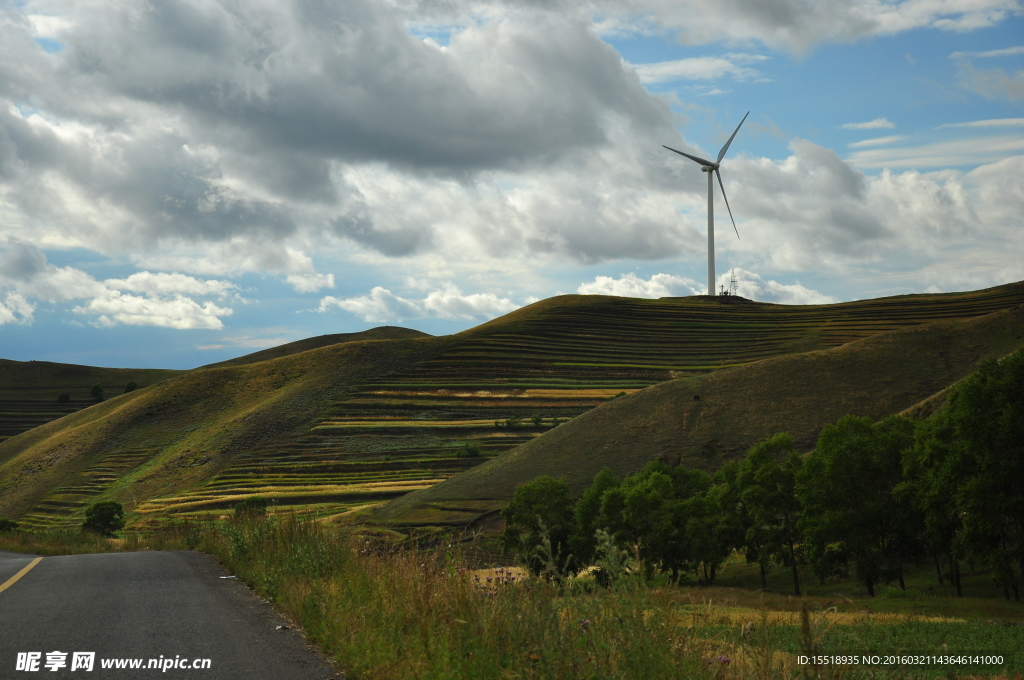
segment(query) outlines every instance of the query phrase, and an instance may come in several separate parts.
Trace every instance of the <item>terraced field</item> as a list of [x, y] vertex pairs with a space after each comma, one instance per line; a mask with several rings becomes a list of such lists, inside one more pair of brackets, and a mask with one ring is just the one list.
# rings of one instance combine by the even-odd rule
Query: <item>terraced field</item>
[[[690, 298], [647, 300], [571, 295], [549, 300], [452, 337], [444, 352], [377, 380], [361, 383], [333, 403], [305, 433], [284, 444], [246, 451], [204, 485], [139, 506], [143, 514], [219, 512], [245, 496], [258, 493], [278, 500], [281, 508], [328, 515], [425, 488], [522, 444], [618, 395], [628, 394], [675, 377], [696, 376], [777, 356], [833, 347], [890, 330], [937, 321], [969, 318], [1024, 303], [1024, 285], [1016, 284], [978, 293], [890, 298], [833, 305], [796, 307], [756, 303], [741, 299]], [[480, 458], [456, 458], [458, 447], [472, 443], [480, 447]]]

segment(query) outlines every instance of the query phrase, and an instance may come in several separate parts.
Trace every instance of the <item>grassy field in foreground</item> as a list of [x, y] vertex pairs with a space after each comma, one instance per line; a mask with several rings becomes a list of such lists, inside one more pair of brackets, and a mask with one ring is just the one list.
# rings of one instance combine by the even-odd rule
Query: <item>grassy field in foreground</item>
[[[820, 594], [797, 598], [739, 588], [648, 586], [626, 579], [610, 591], [582, 582], [563, 588], [504, 569], [482, 571], [467, 563], [458, 543], [431, 548], [398, 547], [372, 536], [338, 531], [322, 523], [286, 520], [276, 523], [257, 520], [185, 525], [153, 535], [129, 534], [121, 542], [57, 533], [0, 535], [0, 549], [63, 552], [197, 547], [218, 556], [227, 568], [299, 624], [349, 678], [365, 680], [419, 679], [498, 679], [769, 678], [887, 678], [1016, 677], [1024, 667], [1024, 607], [993, 598], [901, 597], [863, 598]], [[949, 666], [887, 667], [883, 664], [812, 668], [799, 663], [799, 655], [899, 654], [956, 655], [969, 652], [1004, 658], [1002, 664], [957, 666], [952, 676]]]

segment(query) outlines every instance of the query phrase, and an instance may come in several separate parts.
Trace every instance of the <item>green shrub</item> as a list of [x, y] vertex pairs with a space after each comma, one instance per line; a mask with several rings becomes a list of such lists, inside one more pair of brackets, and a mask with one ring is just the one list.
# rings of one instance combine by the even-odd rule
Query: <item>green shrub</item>
[[86, 511], [86, 519], [82, 526], [85, 529], [101, 535], [110, 537], [125, 526], [123, 505], [115, 501], [102, 501], [90, 505]]
[[542, 416], [538, 413], [536, 413], [531, 416], [531, 420], [533, 424], [536, 428], [540, 428], [542, 425]]
[[237, 503], [234, 507], [234, 514], [236, 518], [247, 517], [259, 517], [266, 516], [269, 502], [266, 498], [259, 496], [252, 496]]
[[95, 384], [90, 390], [90, 395], [98, 402], [104, 401], [103, 387], [99, 384]]
[[12, 531], [18, 527], [18, 523], [15, 521], [4, 517], [0, 517], [0, 533]]
[[456, 452], [455, 456], [458, 458], [476, 458], [481, 456], [481, 449], [477, 443], [465, 443]]
[[128, 393], [135, 390], [140, 386], [134, 381], [130, 381], [125, 385], [124, 393]]
[[70, 392], [61, 392], [57, 399], [58, 403], [68, 403], [71, 401]]

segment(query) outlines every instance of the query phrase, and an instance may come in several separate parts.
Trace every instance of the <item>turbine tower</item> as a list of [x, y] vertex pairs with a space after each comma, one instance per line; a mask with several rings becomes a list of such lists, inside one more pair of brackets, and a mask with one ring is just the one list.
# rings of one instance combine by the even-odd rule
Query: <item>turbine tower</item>
[[720, 164], [729, 147], [749, 113], [748, 111], [726, 143], [722, 148], [714, 162], [698, 157], [686, 153], [663, 145], [667, 149], [692, 160], [700, 164], [702, 172], [708, 173], [708, 296], [715, 296], [714, 224], [713, 203], [713, 181], [712, 174], [717, 176], [737, 238], [739, 237], [724, 188], [719, 170]]

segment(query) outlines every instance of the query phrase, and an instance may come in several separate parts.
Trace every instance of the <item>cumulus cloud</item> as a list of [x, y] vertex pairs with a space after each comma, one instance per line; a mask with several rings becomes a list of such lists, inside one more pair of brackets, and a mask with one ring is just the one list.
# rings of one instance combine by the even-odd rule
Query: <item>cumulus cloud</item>
[[8, 292], [2, 302], [0, 302], [0, 325], [8, 323], [20, 323], [27, 324], [32, 322], [35, 306], [27, 301], [24, 297], [17, 293], [12, 292]]
[[847, 123], [839, 126], [844, 129], [854, 129], [858, 130], [873, 129], [894, 128], [896, 126], [886, 118], [882, 117], [883, 118], [877, 118], [871, 121], [859, 123]]
[[718, 283], [728, 289], [732, 275], [736, 275], [737, 285], [737, 295], [757, 301], [791, 305], [828, 304], [838, 302], [836, 298], [805, 287], [798, 282], [791, 284], [783, 284], [773, 280], [765, 280], [759, 275], [741, 268], [736, 268], [729, 273], [719, 276]]
[[124, 279], [107, 279], [103, 285], [112, 290], [138, 292], [153, 296], [181, 294], [203, 296], [214, 295], [223, 297], [237, 290], [237, 286], [233, 282], [222, 280], [202, 280], [178, 273], [149, 272], [145, 271], [133, 274]]
[[[237, 286], [229, 281], [201, 280], [180, 273], [138, 272], [123, 279], [108, 279], [101, 283], [84, 271], [71, 267], [58, 267], [48, 262], [45, 254], [33, 243], [9, 238], [0, 247], [0, 290], [6, 289], [5, 299], [0, 305], [0, 324], [14, 322], [31, 323], [36, 306], [32, 299], [54, 303], [86, 299], [86, 303], [73, 307], [75, 313], [96, 316], [96, 325], [109, 326], [120, 324], [157, 326], [179, 329], [210, 328], [218, 329], [223, 327], [220, 317], [232, 314], [232, 309], [218, 306], [211, 302], [199, 303], [188, 296], [212, 296], [223, 297], [237, 290]], [[142, 296], [127, 294], [121, 291], [142, 292]]]
[[[691, 279], [663, 273], [656, 274], [645, 280], [632, 273], [627, 273], [617, 279], [599, 275], [594, 281], [581, 284], [576, 292], [583, 294], [594, 294], [644, 298], [671, 297], [706, 294], [704, 286]], [[749, 299], [784, 304], [820, 304], [836, 302], [835, 298], [805, 287], [798, 283], [782, 284], [772, 280], [764, 280], [757, 274], [738, 267], [719, 276], [717, 284], [728, 290], [732, 274], [736, 274], [738, 295]]]
[[178, 329], [222, 329], [223, 325], [220, 317], [232, 314], [233, 310], [217, 306], [209, 301], [201, 305], [191, 299], [181, 295], [175, 295], [169, 298], [151, 298], [131, 295], [110, 291], [107, 295], [90, 300], [87, 304], [73, 308], [74, 313], [96, 316], [95, 324], [101, 326], [112, 326], [118, 324], [164, 327]]
[[650, 298], [673, 297], [700, 294], [701, 286], [694, 280], [684, 277], [661, 273], [652, 275], [650, 279], [645, 280], [632, 273], [625, 273], [617, 279], [607, 276], [597, 276], [594, 281], [582, 283], [576, 291], [581, 294], [594, 295], [608, 295], [624, 297]]
[[317, 311], [326, 312], [334, 307], [358, 315], [365, 321], [379, 323], [432, 316], [447, 319], [492, 318], [515, 310], [521, 307], [507, 298], [501, 298], [491, 293], [463, 294], [455, 284], [447, 283], [440, 290], [431, 291], [424, 299], [414, 300], [403, 298], [380, 286], [374, 287], [368, 295], [345, 299], [325, 296], [321, 301]]

